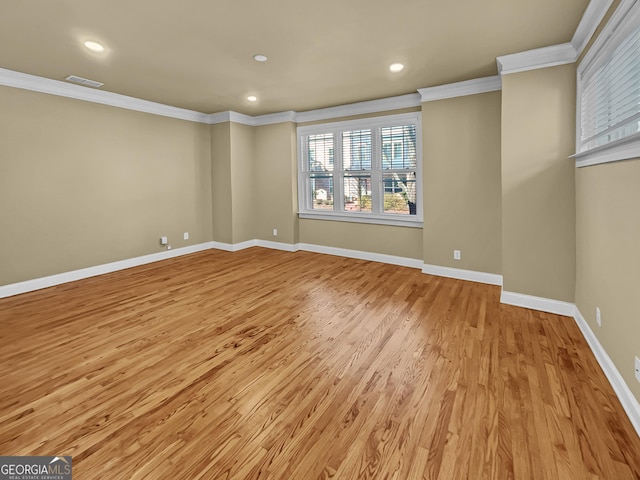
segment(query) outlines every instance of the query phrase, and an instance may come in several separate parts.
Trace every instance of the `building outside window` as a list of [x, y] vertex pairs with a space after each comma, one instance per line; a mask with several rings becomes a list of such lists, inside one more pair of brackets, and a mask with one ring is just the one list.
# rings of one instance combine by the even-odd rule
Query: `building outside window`
[[405, 224], [418, 227], [422, 222], [420, 180], [421, 162], [419, 128], [420, 120], [419, 113], [414, 113], [302, 127], [298, 128], [299, 152], [299, 212], [301, 217], [324, 218], [372, 223]]

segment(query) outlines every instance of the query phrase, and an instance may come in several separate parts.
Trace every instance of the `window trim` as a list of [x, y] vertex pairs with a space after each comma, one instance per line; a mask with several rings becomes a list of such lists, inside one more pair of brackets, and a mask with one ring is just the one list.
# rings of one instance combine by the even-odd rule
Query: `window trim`
[[627, 36], [622, 35], [630, 24], [640, 24], [640, 2], [636, 0], [623, 0], [620, 4], [590, 49], [585, 55], [577, 68], [576, 83], [576, 121], [575, 154], [569, 157], [576, 160], [576, 168], [636, 158], [640, 158], [640, 133], [636, 133], [624, 138], [587, 150], [582, 150], [581, 135], [581, 103], [583, 84], [583, 78], [608, 57]]
[[[297, 127], [298, 205], [298, 218], [340, 221], [414, 227], [423, 227], [422, 156], [422, 139], [421, 112], [417, 111], [410, 113], [369, 117], [361, 119], [341, 121], [303, 126]], [[313, 210], [307, 207], [309, 192], [305, 172], [305, 143], [304, 138], [310, 135], [333, 134], [349, 131], [406, 125], [415, 124], [416, 132], [416, 215], [406, 215], [350, 211], [346, 212], [342, 211]], [[344, 178], [344, 171], [342, 166], [341, 149], [335, 145], [334, 184]], [[372, 170], [372, 182], [376, 172], [379, 176], [385, 172], [380, 169]], [[379, 143], [379, 139], [372, 138], [373, 143]], [[376, 160], [372, 158], [372, 168], [375, 164]]]

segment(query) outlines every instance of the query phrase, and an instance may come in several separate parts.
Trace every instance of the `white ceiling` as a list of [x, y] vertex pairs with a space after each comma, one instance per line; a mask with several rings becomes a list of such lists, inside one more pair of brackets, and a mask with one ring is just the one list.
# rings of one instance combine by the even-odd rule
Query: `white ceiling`
[[[71, 74], [103, 82], [103, 90], [206, 113], [230, 110], [253, 115], [292, 110], [300, 111], [412, 93], [421, 88], [498, 74], [495, 57], [570, 41], [587, 6], [589, 0], [393, 0], [324, 0], [318, 3], [307, 0], [112, 0], [103, 2], [71, 0], [0, 0], [0, 67], [59, 80]], [[83, 39], [101, 41], [108, 49], [102, 54], [91, 53], [82, 46]], [[389, 64], [400, 61], [407, 66], [399, 75], [388, 72]], [[251, 57], [258, 52], [270, 57], [266, 63], [255, 62]], [[250, 93], [260, 97], [254, 105], [245, 100]]]

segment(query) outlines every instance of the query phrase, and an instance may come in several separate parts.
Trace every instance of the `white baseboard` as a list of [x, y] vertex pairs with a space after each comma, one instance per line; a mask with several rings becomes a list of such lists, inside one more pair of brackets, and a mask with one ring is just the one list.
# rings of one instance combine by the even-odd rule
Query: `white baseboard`
[[[502, 286], [502, 276], [494, 274], [423, 264], [421, 260], [382, 254], [302, 243], [290, 244], [260, 240], [250, 240], [236, 244], [230, 244], [219, 242], [209, 242], [170, 250], [59, 274], [12, 284], [0, 286], [0, 298], [11, 296], [120, 270], [209, 249], [218, 249], [233, 252], [256, 246], [292, 252], [300, 250], [384, 263], [421, 269], [423, 273]], [[502, 291], [500, 302], [507, 304], [562, 315], [573, 317], [618, 397], [638, 434], [640, 437], [640, 405], [616, 367], [575, 305], [571, 303], [511, 292]]]
[[100, 275], [128, 268], [201, 251], [213, 248], [213, 241], [204, 243], [170, 250], [166, 250], [156, 253], [81, 269], [2, 286], [0, 286], [0, 298], [3, 298], [82, 279]]
[[602, 346], [575, 304], [571, 303], [511, 292], [503, 291], [501, 295], [501, 303], [537, 310], [549, 313], [573, 317], [581, 331], [595, 357], [605, 374], [638, 435], [640, 436], [640, 404], [631, 391], [606, 351]]
[[298, 251], [297, 244], [291, 244], [257, 239], [253, 239], [239, 243], [233, 244], [217, 242], [213, 242], [213, 248], [230, 252], [234, 252], [257, 246], [272, 249], [293, 252]]
[[488, 273], [462, 269], [453, 268], [427, 264], [423, 264], [422, 268], [422, 272], [426, 274], [476, 282], [501, 286], [503, 282], [503, 278], [502, 275]]
[[418, 269], [422, 267], [422, 260], [383, 254], [354, 250], [332, 247], [303, 243], [295, 244], [296, 249], [310, 252], [326, 254], [344, 257], [377, 262], [390, 264]]
[[272, 249], [290, 252], [294, 252], [299, 250], [298, 244], [292, 244], [262, 240], [256, 240], [256, 246]]
[[604, 349], [581, 313], [576, 306], [574, 318], [577, 324], [610, 383], [622, 405], [638, 435], [640, 436], [640, 404], [631, 391], [613, 362]]
[[113, 272], [124, 269], [209, 249], [216, 249], [231, 252], [235, 252], [248, 248], [258, 246], [266, 248], [294, 252], [300, 250], [379, 262], [415, 268], [420, 268], [422, 264], [420, 260], [381, 254], [309, 244], [291, 244], [255, 239], [235, 244], [213, 241], [186, 247], [163, 251], [156, 253], [76, 270], [7, 285], [0, 286], [0, 299], [69, 282]]
[[214, 241], [210, 242], [211, 246], [211, 248], [215, 249], [220, 250], [231, 252], [235, 251], [234, 249], [234, 245], [232, 244]]
[[257, 240], [251, 240], [243, 242], [232, 244], [228, 243], [218, 242], [217, 241], [211, 242], [212, 248], [225, 251], [232, 252], [240, 251], [241, 250], [252, 247], [257, 246]]
[[541, 311], [549, 313], [573, 317], [576, 309], [575, 304], [556, 300], [506, 291], [503, 290], [501, 294], [500, 303]]
[[250, 240], [238, 243], [232, 245], [232, 251], [234, 252], [257, 246], [257, 240], [253, 239], [254, 240]]

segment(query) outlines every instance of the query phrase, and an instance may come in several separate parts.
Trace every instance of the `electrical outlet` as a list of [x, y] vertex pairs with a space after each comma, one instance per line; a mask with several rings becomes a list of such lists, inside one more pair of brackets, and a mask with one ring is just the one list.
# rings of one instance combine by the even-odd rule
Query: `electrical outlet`
[[598, 327], [602, 327], [601, 311], [600, 311], [599, 307], [596, 307], [596, 322], [598, 326]]
[[635, 359], [635, 376], [638, 382], [640, 382], [640, 358], [636, 356]]
[[278, 235], [278, 231], [275, 227], [273, 230], [273, 236], [277, 236]]
[[168, 241], [168, 238], [166, 236], [162, 236], [160, 239], [161, 246], [162, 245], [167, 245]]
[[189, 234], [188, 232], [184, 232], [183, 237], [184, 240], [188, 240], [189, 238]]
[[454, 250], [453, 255], [454, 260], [461, 260], [461, 251], [459, 250]]

